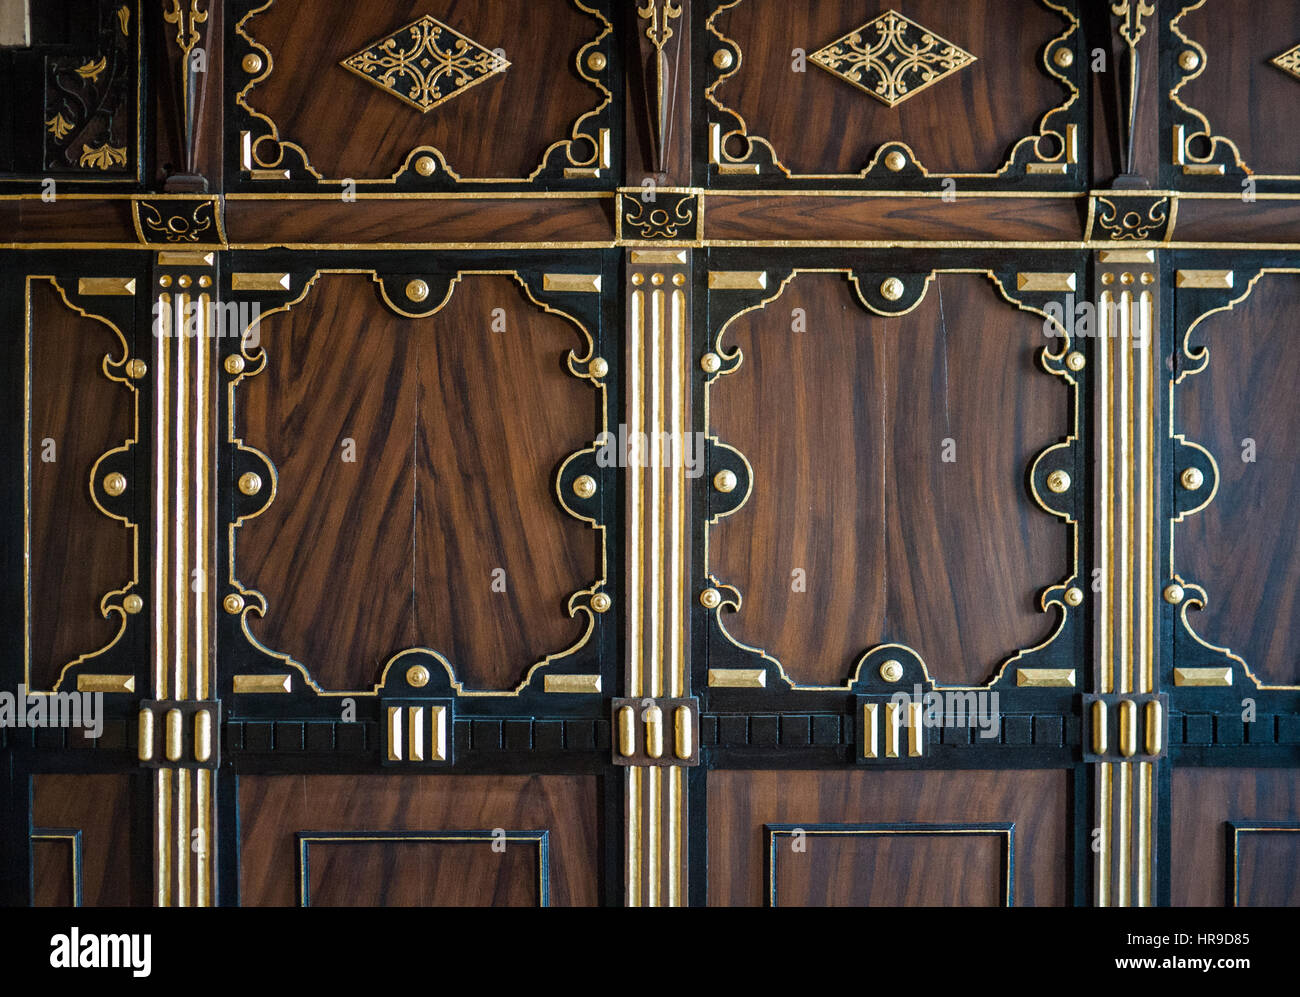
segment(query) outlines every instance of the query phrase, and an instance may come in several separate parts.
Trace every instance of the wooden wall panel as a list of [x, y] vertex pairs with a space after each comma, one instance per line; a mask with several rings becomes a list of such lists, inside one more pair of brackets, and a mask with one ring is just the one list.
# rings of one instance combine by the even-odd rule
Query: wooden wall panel
[[[1042, 69], [1040, 54], [1048, 42], [1063, 34], [1070, 21], [1035, 0], [979, 0], [958, 4], [940, 0], [914, 0], [903, 8], [886, 0], [803, 0], [781, 3], [770, 0], [748, 0], [720, 12], [713, 22], [719, 33], [735, 41], [743, 54], [739, 70], [715, 89], [712, 96], [746, 120], [750, 134], [770, 141], [778, 159], [795, 174], [858, 173], [886, 141], [905, 141], [925, 167], [937, 174], [999, 171], [1017, 140], [1037, 133], [1040, 118], [1069, 99], [1069, 90]], [[892, 8], [972, 55], [976, 60], [892, 107], [808, 60], [804, 72], [793, 71], [794, 48], [802, 48], [807, 56]]]
[[[1177, 768], [1173, 771], [1171, 797], [1172, 857], [1172, 905], [1177, 906], [1221, 906], [1232, 903], [1228, 891], [1228, 866], [1231, 847], [1227, 826], [1228, 821], [1300, 822], [1300, 782], [1294, 769]], [[1266, 839], [1256, 837], [1246, 842], [1239, 855], [1240, 902], [1244, 905], [1277, 906], [1300, 906], [1300, 880], [1296, 865], [1300, 832]]]
[[[246, 776], [240, 779], [241, 903], [247, 906], [286, 906], [296, 904], [297, 831], [360, 831], [549, 830], [550, 904], [560, 906], [591, 906], [599, 903], [599, 785], [595, 776], [312, 776]], [[492, 899], [513, 903], [535, 903], [536, 846], [519, 842], [498, 853], [473, 846], [472, 860], [464, 868], [444, 864], [470, 858], [464, 853], [414, 868], [407, 859], [400, 868], [416, 881], [400, 885], [392, 880], [382, 857], [369, 857], [354, 865], [338, 857], [323, 870], [336, 880], [312, 895], [356, 905], [423, 903], [451, 906], [482, 903]]]
[[[1041, 317], [1014, 311], [982, 275], [939, 275], [917, 308], [901, 318], [878, 318], [862, 308], [844, 275], [802, 273], [765, 309], [740, 316], [723, 334], [723, 347], [743, 350], [743, 364], [714, 385], [710, 398], [711, 431], [748, 457], [755, 483], [747, 504], [711, 530], [709, 567], [721, 582], [739, 587], [744, 607], [725, 623], [738, 640], [768, 650], [801, 683], [830, 685], [845, 682], [861, 654], [876, 643], [898, 641], [916, 649], [941, 682], [983, 683], [1005, 658], [1046, 638], [1051, 621], [1037, 608], [1037, 594], [1067, 572], [1067, 529], [1035, 505], [1027, 490], [1027, 469], [1038, 452], [1068, 434], [1068, 390], [1037, 364], [1044, 343]], [[806, 312], [807, 331], [790, 331], [795, 308]], [[807, 591], [793, 591], [793, 571], [805, 571]], [[955, 462], [942, 461], [945, 439], [955, 444]]]
[[[710, 905], [753, 906], [765, 903], [764, 824], [905, 823], [1015, 823], [1015, 906], [1060, 905], [1068, 902], [1070, 776], [1065, 772], [1004, 770], [939, 772], [791, 771], [774, 772], [730, 771], [709, 773], [709, 899]], [[826, 865], [815, 866], [807, 880], [806, 898], [823, 904], [851, 898], [934, 905], [950, 902], [984, 902], [992, 897], [983, 865], [973, 875], [961, 861], [962, 851], [950, 847], [912, 851], [910, 860], [898, 855], [877, 888], [870, 880], [882, 874], [877, 860], [888, 860], [883, 853], [860, 849], [823, 852]], [[995, 854], [984, 849], [966, 859], [993, 860]]]
[[1180, 102], [1206, 116], [1212, 133], [1233, 142], [1249, 170], [1262, 174], [1300, 175], [1300, 80], [1269, 62], [1300, 43], [1300, 8], [1290, 0], [1257, 0], [1246, 5], [1225, 0], [1211, 0], [1198, 7], [1187, 0], [1173, 3], [1174, 13], [1186, 10], [1177, 25], [1185, 36], [1205, 49], [1204, 71], [1184, 82], [1177, 95]]
[[59, 840], [32, 840], [32, 872], [33, 906], [44, 907], [75, 907], [77, 870], [74, 864], [75, 847], [71, 839]]
[[[1185, 378], [1175, 391], [1176, 431], [1207, 449], [1216, 459], [1222, 480], [1211, 504], [1175, 527], [1174, 569], [1207, 589], [1209, 604], [1187, 616], [1201, 638], [1239, 654], [1262, 681], [1274, 684], [1300, 684], [1300, 549], [1294, 542], [1296, 521], [1300, 520], [1300, 397], [1294, 388], [1300, 381], [1300, 355], [1285, 330], [1290, 326], [1285, 317], [1300, 307], [1300, 275], [1264, 275], [1249, 297], [1230, 311], [1209, 316], [1192, 333], [1193, 350], [1200, 343], [1209, 347], [1209, 363], [1202, 372]], [[1253, 440], [1254, 461], [1247, 461], [1246, 439]]]
[[27, 456], [30, 479], [30, 643], [31, 687], [51, 689], [64, 665], [109, 643], [120, 628], [119, 615], [102, 616], [99, 605], [106, 594], [127, 584], [133, 578], [132, 532], [97, 508], [90, 497], [90, 472], [104, 453], [127, 442], [135, 432], [131, 389], [108, 379], [102, 366], [106, 357], [122, 360], [123, 342], [105, 323], [77, 314], [48, 280], [31, 280], [30, 351], [30, 451]]
[[[560, 509], [553, 488], [559, 462], [595, 437], [595, 392], [563, 367], [569, 350], [584, 347], [577, 329], [560, 316], [542, 313], [507, 276], [467, 276], [455, 287], [449, 305], [426, 320], [403, 319], [385, 308], [368, 276], [324, 276], [300, 306], [262, 323], [262, 342], [269, 354], [267, 369], [237, 390], [239, 436], [268, 453], [279, 471], [278, 494], [266, 512], [237, 531], [237, 576], [267, 595], [267, 619], [250, 624], [260, 641], [301, 661], [324, 688], [367, 687], [393, 653], [415, 646], [431, 647], [449, 658], [469, 688], [512, 688], [530, 665], [578, 640], [584, 628], [565, 611], [568, 598], [600, 577], [598, 535]], [[506, 331], [491, 332], [494, 308], [504, 309]], [[346, 439], [355, 440], [355, 463], [342, 460]]]
[[[138, 906], [149, 902], [150, 884], [132, 877], [134, 856], [149, 848], [149, 841], [136, 841], [133, 830], [131, 775], [45, 774], [33, 777], [31, 821], [33, 827], [79, 829], [82, 834], [82, 899], [85, 906]], [[56, 854], [39, 853], [33, 895], [37, 905], [54, 905], [66, 901], [68, 884], [65, 868], [68, 861], [67, 846], [59, 842]], [[54, 864], [54, 877], [48, 877], [47, 860]]]
[[[409, 152], [417, 146], [433, 146], [444, 154], [450, 167], [463, 177], [506, 178], [527, 176], [541, 164], [544, 152], [553, 143], [568, 138], [574, 121], [603, 102], [604, 96], [572, 70], [575, 51], [604, 30], [601, 20], [562, 0], [520, 4], [489, 4], [450, 0], [408, 0], [379, 4], [357, 4], [349, 0], [318, 0], [305, 4], [280, 1], [247, 19], [243, 30], [271, 53], [272, 71], [244, 97], [249, 106], [277, 123], [280, 139], [302, 145], [312, 166], [326, 178], [387, 179], [402, 166]], [[423, 113], [338, 64], [425, 15], [430, 15], [489, 50], [502, 49], [511, 66]], [[255, 77], [240, 71], [233, 84], [241, 90]], [[449, 75], [443, 75], [442, 92], [455, 85]]]

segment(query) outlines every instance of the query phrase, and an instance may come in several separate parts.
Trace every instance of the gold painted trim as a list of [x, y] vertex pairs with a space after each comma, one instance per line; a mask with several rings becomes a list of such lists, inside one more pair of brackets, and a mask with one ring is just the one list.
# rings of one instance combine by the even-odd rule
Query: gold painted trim
[[138, 710], [137, 721], [137, 759], [142, 762], [147, 762], [152, 760], [154, 753], [155, 737], [154, 714], [151, 709], [146, 708]]
[[1022, 667], [1017, 669], [1017, 687], [1074, 687], [1076, 683], [1076, 670], [1072, 668], [1026, 668]]
[[863, 757], [873, 759], [878, 758], [879, 721], [878, 717], [879, 709], [879, 703], [863, 703]]
[[1073, 291], [1076, 287], [1076, 276], [1075, 272], [1053, 273], [1042, 272], [1038, 273], [1028, 272], [1019, 272], [1017, 276], [1017, 290], [1034, 292], [1049, 291]]
[[568, 292], [597, 293], [601, 291], [601, 276], [597, 274], [559, 274], [545, 273], [543, 277], [543, 291]]
[[1178, 269], [1176, 273], [1176, 287], [1197, 288], [1232, 289], [1233, 285], [1233, 270], [1188, 270]]
[[749, 669], [723, 669], [709, 668], [708, 673], [708, 687], [713, 688], [764, 688], [766, 684], [766, 670], [761, 668]]
[[718, 271], [710, 270], [708, 274], [708, 288], [713, 289], [732, 289], [761, 290], [767, 288], [767, 273], [763, 271]]
[[1133, 756], [1137, 749], [1137, 710], [1136, 703], [1132, 700], [1124, 699], [1119, 704], [1119, 744], [1120, 754], [1127, 758]]
[[1158, 755], [1161, 751], [1163, 736], [1163, 725], [1162, 708], [1160, 702], [1156, 700], [1149, 700], [1145, 708], [1145, 745], [1146, 753], [1150, 755]]
[[231, 282], [232, 290], [238, 291], [245, 290], [290, 291], [290, 275], [286, 273], [232, 273]]
[[136, 279], [132, 278], [100, 277], [102, 278], [78, 278], [78, 294], [84, 296], [134, 296], [136, 289]]
[[597, 674], [548, 674], [544, 676], [543, 685], [545, 693], [579, 693], [583, 694], [598, 693], [602, 691], [601, 675]]
[[122, 674], [82, 674], [77, 675], [76, 687], [78, 692], [87, 693], [135, 693], [135, 676]]
[[885, 758], [899, 758], [899, 751], [901, 716], [901, 706], [891, 701], [885, 705], [884, 715], [885, 749]]
[[1099, 254], [1099, 262], [1103, 264], [1136, 264], [1140, 263], [1153, 264], [1155, 260], [1155, 250], [1145, 249], [1147, 250], [1102, 250]]
[[617, 723], [620, 754], [624, 757], [632, 757], [636, 750], [636, 725], [635, 710], [630, 705], [621, 707], [618, 712]]
[[1228, 687], [1232, 685], [1232, 670], [1230, 666], [1222, 667], [1175, 667], [1173, 671], [1174, 677], [1174, 683], [1176, 687]]
[[687, 250], [683, 249], [665, 250], [655, 250], [635, 249], [630, 251], [629, 258], [632, 265], [640, 265], [684, 266], [687, 261]]
[[170, 267], [175, 266], [205, 268], [211, 268], [215, 262], [215, 253], [210, 251], [200, 252], [178, 251], [165, 250], [157, 253], [157, 265]]
[[238, 694], [271, 694], [290, 693], [292, 689], [292, 676], [288, 674], [279, 675], [273, 674], [240, 674], [233, 677], [233, 693]]
[[1101, 700], [1094, 700], [1092, 708], [1092, 749], [1094, 754], [1101, 755], [1106, 753], [1108, 746], [1108, 712], [1105, 702]]

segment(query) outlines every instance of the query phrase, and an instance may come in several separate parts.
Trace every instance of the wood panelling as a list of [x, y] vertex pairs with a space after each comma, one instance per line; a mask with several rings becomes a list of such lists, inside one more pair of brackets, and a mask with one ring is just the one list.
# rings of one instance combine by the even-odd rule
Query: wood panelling
[[[359, 831], [548, 830], [550, 834], [550, 903], [559, 906], [592, 906], [599, 900], [598, 784], [595, 776], [313, 776], [246, 776], [240, 779], [241, 903], [250, 906], [288, 906], [297, 903], [296, 872], [298, 859], [294, 835], [300, 831]], [[312, 844], [313, 896], [354, 905], [394, 904], [475, 905], [489, 902], [536, 903], [536, 843], [509, 843], [503, 853], [476, 846], [454, 853], [422, 852], [417, 858], [398, 861], [393, 849], [406, 846], [386, 845], [366, 856], [347, 846], [318, 869], [319, 854], [341, 846]]]
[[1006, 848], [1005, 835], [950, 833], [906, 833], [859, 835], [849, 833], [833, 836], [807, 833], [798, 849], [789, 837], [778, 837], [774, 858], [778, 906], [892, 907], [901, 906], [1003, 906], [1006, 893], [1003, 867]]
[[[33, 777], [31, 820], [33, 827], [79, 829], [82, 834], [82, 889], [84, 906], [133, 906], [148, 903], [150, 884], [133, 879], [131, 856], [149, 848], [149, 842], [134, 840], [130, 775], [98, 775], [44, 774]], [[70, 843], [58, 842], [43, 847], [38, 853], [33, 886], [36, 905], [61, 905], [69, 900]]]
[[30, 478], [30, 643], [31, 687], [49, 690], [65, 664], [108, 643], [119, 630], [120, 616], [101, 616], [100, 599], [132, 580], [131, 530], [96, 508], [89, 493], [92, 466], [104, 453], [127, 442], [134, 434], [132, 393], [127, 386], [109, 380], [102, 369], [105, 358], [123, 359], [123, 341], [103, 322], [79, 315], [69, 307], [48, 280], [33, 279], [31, 286], [30, 347], [30, 452], [27, 456]]
[[[1026, 485], [1027, 469], [1038, 452], [1069, 433], [1068, 390], [1036, 363], [1044, 340], [1041, 317], [1013, 310], [982, 275], [939, 275], [917, 308], [900, 318], [878, 318], [862, 308], [844, 275], [804, 273], [764, 309], [739, 316], [723, 335], [722, 348], [743, 350], [742, 366], [714, 384], [710, 398], [711, 431], [748, 457], [755, 483], [746, 506], [711, 529], [710, 568], [721, 582], [739, 587], [745, 604], [725, 625], [740, 641], [768, 650], [800, 683], [830, 685], [845, 682], [862, 653], [879, 642], [903, 642], [916, 649], [941, 682], [982, 683], [1009, 654], [1044, 640], [1051, 622], [1036, 606], [1039, 591], [1065, 577], [1069, 537], [1063, 525], [1033, 504]], [[791, 331], [796, 309], [804, 310], [806, 331]], [[945, 461], [945, 440], [952, 440], [954, 461]], [[792, 584], [802, 569], [807, 591]]]
[[[1015, 906], [1060, 905], [1067, 901], [1069, 778], [1063, 771], [1006, 771], [943, 772], [787, 771], [782, 772], [728, 771], [709, 774], [709, 905], [753, 906], [765, 903], [764, 852], [767, 844], [763, 824], [1015, 822]], [[792, 886], [801, 886], [782, 906], [800, 897], [819, 904], [858, 902], [931, 905], [993, 902], [993, 882], [1000, 883], [1000, 838], [994, 849], [965, 850], [949, 846], [890, 848], [843, 847], [829, 853], [809, 836], [807, 876], [798, 879], [798, 866], [789, 866]], [[778, 859], [778, 870], [791, 856]]]
[[[379, 4], [357, 4], [349, 0], [316, 0], [309, 4], [278, 2], [247, 20], [244, 31], [271, 52], [273, 70], [245, 97], [246, 104], [275, 121], [281, 139], [301, 144], [314, 168], [326, 178], [386, 179], [399, 169], [413, 147], [427, 145], [439, 149], [459, 176], [494, 178], [525, 177], [538, 167], [548, 146], [569, 136], [574, 121], [600, 104], [605, 97], [573, 70], [575, 51], [601, 33], [604, 24], [564, 0], [548, 0], [525, 4], [488, 4], [454, 0], [408, 0]], [[503, 49], [510, 67], [424, 113], [341, 66], [341, 62], [427, 13], [489, 50]], [[232, 85], [243, 89], [250, 76], [238, 72]], [[590, 154], [590, 144], [583, 143], [582, 159]]]
[[[895, 139], [907, 143], [924, 166], [934, 173], [994, 172], [1004, 164], [1011, 147], [1022, 137], [1037, 134], [1039, 118], [1065, 102], [1070, 91], [1040, 66], [1043, 46], [1066, 30], [1068, 20], [1035, 0], [972, 0], [958, 5], [942, 0], [913, 0], [902, 9], [887, 0], [801, 0], [777, 5], [765, 0], [749, 0], [719, 13], [713, 23], [721, 34], [735, 41], [743, 54], [740, 69], [713, 91], [714, 98], [743, 117], [751, 135], [768, 139], [780, 160], [794, 173], [855, 173], [865, 167], [881, 144]], [[808, 60], [803, 73], [792, 70], [795, 47], [808, 55], [892, 8], [973, 55], [976, 60], [892, 108]], [[730, 131], [732, 119], [711, 109], [711, 120], [723, 120]]]
[[[1287, 334], [1288, 316], [1300, 307], [1300, 276], [1283, 274], [1263, 276], [1249, 297], [1232, 310], [1207, 317], [1192, 334], [1192, 347], [1209, 346], [1209, 363], [1203, 372], [1185, 378], [1175, 391], [1176, 431], [1209, 450], [1218, 463], [1221, 482], [1212, 503], [1175, 526], [1174, 570], [1205, 588], [1210, 599], [1203, 610], [1189, 612], [1188, 620], [1203, 639], [1238, 653], [1261, 680], [1273, 684], [1300, 684], [1300, 550], [1294, 542], [1295, 524], [1300, 518], [1300, 397], [1294, 388], [1300, 381], [1300, 354]], [[1253, 441], [1254, 461], [1242, 459], [1250, 455], [1246, 440]]]
[[71, 839], [43, 840], [32, 841], [32, 865], [33, 906], [70, 907], [75, 905], [76, 889], [76, 870], [74, 866], [75, 845]]
[[[1300, 43], [1300, 8], [1290, 0], [1257, 0], [1249, 5], [1212, 0], [1196, 9], [1187, 11], [1178, 24], [1183, 34], [1206, 49], [1205, 71], [1183, 85], [1177, 94], [1182, 103], [1207, 116], [1212, 133], [1233, 141], [1247, 167], [1257, 173], [1300, 175], [1300, 81], [1268, 61]], [[1195, 5], [1189, 0], [1174, 3], [1175, 12]], [[1176, 80], [1186, 74], [1177, 71]]]
[[[1172, 905], [1177, 906], [1221, 906], [1232, 901], [1227, 895], [1227, 865], [1232, 846], [1227, 827], [1228, 821], [1300, 821], [1300, 783], [1291, 769], [1236, 769], [1176, 767], [1172, 777]], [[1247, 834], [1238, 858], [1239, 894], [1242, 905], [1300, 906], [1300, 878], [1297, 874], [1296, 858], [1300, 853], [1300, 833], [1267, 839], [1263, 836]]]
[[[469, 688], [512, 688], [531, 664], [570, 645], [583, 633], [583, 623], [566, 615], [567, 598], [599, 578], [598, 534], [559, 509], [553, 480], [560, 461], [595, 437], [596, 393], [563, 366], [569, 350], [587, 348], [569, 320], [539, 310], [507, 275], [465, 276], [447, 306], [430, 318], [415, 321], [395, 315], [382, 304], [368, 275], [324, 275], [301, 304], [261, 325], [268, 367], [237, 390], [239, 436], [268, 454], [278, 469], [278, 495], [264, 514], [237, 531], [236, 577], [269, 598], [267, 618], [250, 623], [259, 640], [303, 663], [325, 689], [369, 687], [387, 658], [406, 648], [425, 645], [446, 655]], [[496, 308], [504, 310], [505, 331], [491, 331]], [[355, 462], [344, 461], [345, 440], [355, 441]]]

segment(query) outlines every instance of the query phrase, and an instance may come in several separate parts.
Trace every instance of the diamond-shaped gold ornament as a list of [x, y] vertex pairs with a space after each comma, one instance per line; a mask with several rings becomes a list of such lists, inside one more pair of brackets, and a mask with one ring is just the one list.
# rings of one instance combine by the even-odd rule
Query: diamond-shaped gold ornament
[[422, 112], [426, 112], [507, 69], [511, 64], [504, 58], [429, 15], [424, 16], [372, 43], [361, 51], [341, 61], [341, 65]]
[[1268, 61], [1293, 77], [1300, 79], [1300, 43], [1290, 49]]
[[809, 58], [817, 65], [873, 96], [892, 108], [976, 60], [970, 53], [893, 10], [889, 10], [813, 53]]

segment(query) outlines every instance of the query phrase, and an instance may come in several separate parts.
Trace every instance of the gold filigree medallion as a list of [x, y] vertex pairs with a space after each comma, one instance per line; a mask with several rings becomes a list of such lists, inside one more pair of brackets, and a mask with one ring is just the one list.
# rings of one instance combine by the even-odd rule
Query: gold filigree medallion
[[976, 61], [973, 55], [895, 11], [890, 10], [830, 43], [810, 56], [811, 61], [836, 76], [861, 89], [892, 108], [944, 78]]
[[486, 48], [431, 16], [425, 15], [344, 60], [339, 64], [422, 112], [426, 112], [507, 69], [511, 65], [502, 55]]

